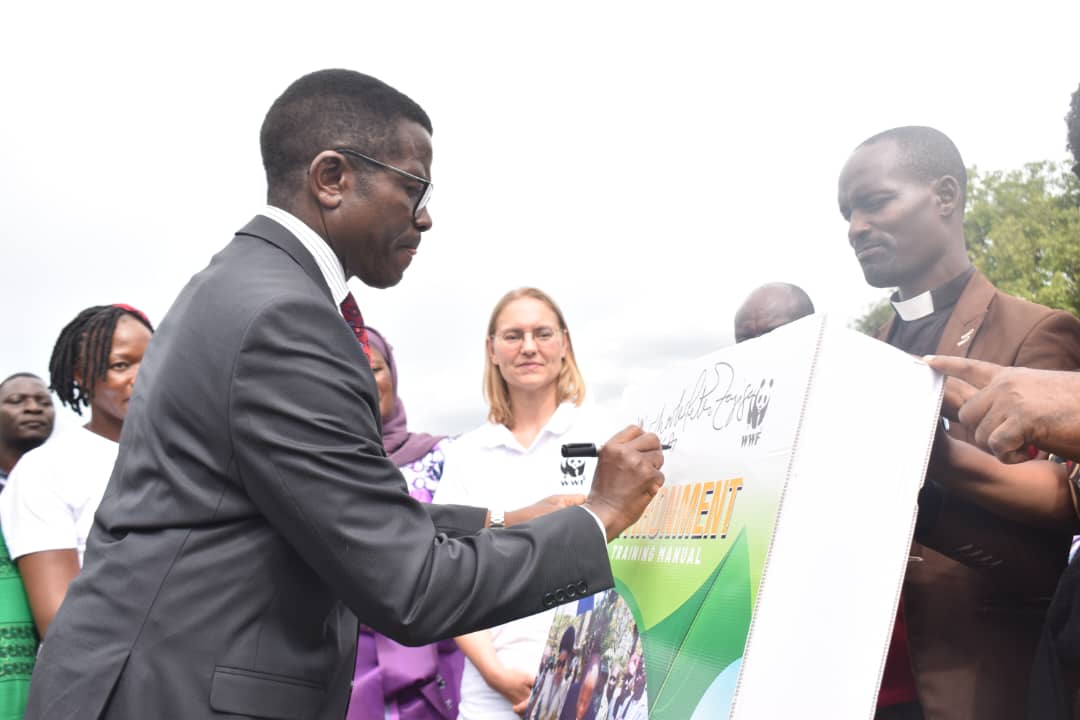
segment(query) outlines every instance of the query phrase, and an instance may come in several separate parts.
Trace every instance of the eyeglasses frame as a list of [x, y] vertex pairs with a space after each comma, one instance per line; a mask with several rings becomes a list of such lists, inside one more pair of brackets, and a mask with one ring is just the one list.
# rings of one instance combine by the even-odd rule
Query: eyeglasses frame
[[[546, 342], [539, 341], [534, 334], [535, 330], [543, 329], [545, 328], [535, 328], [531, 330], [522, 331], [522, 338], [516, 343], [509, 343], [504, 339], [500, 333], [494, 333], [488, 338], [493, 342], [501, 342], [511, 347], [516, 347], [524, 344], [526, 336], [531, 337], [535, 345], [542, 346], [546, 346], [555, 342], [556, 338], [562, 338], [567, 332], [566, 328], [557, 327], [552, 329], [554, 333], [550, 341]], [[514, 330], [508, 330], [504, 332], [511, 332]]]
[[433, 189], [433, 182], [428, 179], [415, 175], [397, 167], [381, 161], [351, 148], [343, 147], [338, 147], [333, 150], [344, 155], [360, 158], [380, 167], [391, 171], [405, 177], [421, 183], [424, 188], [413, 209], [413, 218], [417, 219], [430, 200]]

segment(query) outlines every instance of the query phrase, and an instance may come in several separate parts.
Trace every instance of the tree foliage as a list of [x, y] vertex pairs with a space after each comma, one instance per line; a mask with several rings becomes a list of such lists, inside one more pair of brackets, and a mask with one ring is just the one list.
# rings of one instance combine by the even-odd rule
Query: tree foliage
[[888, 296], [867, 306], [863, 314], [851, 322], [850, 327], [867, 335], [875, 336], [880, 328], [891, 318], [893, 312]]
[[972, 262], [1002, 291], [1048, 306], [1080, 314], [1080, 181], [1062, 164], [1048, 162], [1028, 163], [1022, 170], [979, 173], [973, 168], [970, 174], [967, 211], [965, 215], [965, 231]]
[[[1080, 316], [1080, 181], [1064, 164], [1051, 162], [1027, 163], [1022, 169], [981, 173], [975, 168], [969, 169], [965, 233], [972, 262], [1002, 291], [1054, 308], [1063, 309]], [[889, 303], [884, 300], [870, 306], [864, 314], [852, 322], [852, 328], [871, 334], [889, 317]]]

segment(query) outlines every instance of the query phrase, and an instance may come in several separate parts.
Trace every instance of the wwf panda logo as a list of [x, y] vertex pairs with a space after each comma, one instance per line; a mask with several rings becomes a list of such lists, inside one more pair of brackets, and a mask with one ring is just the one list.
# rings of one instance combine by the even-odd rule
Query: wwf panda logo
[[586, 458], [564, 458], [561, 463], [562, 483], [563, 486], [574, 485], [583, 485], [584, 479]]
[[752, 401], [748, 413], [747, 422], [750, 429], [753, 430], [760, 428], [769, 405], [774, 382], [774, 379], [769, 379], [766, 387], [766, 380], [763, 379], [757, 390], [753, 395]]

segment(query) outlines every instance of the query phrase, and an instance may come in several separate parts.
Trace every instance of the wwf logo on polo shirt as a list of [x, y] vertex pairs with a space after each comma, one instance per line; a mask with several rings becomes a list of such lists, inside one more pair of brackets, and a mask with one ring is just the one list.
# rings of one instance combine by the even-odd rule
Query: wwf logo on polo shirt
[[586, 460], [585, 458], [564, 458], [561, 463], [561, 467], [562, 477], [561, 482], [564, 487], [569, 486], [583, 486]]

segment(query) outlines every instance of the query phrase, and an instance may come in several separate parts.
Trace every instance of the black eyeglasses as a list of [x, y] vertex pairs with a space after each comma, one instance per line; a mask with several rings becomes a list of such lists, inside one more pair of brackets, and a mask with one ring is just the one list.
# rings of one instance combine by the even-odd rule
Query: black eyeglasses
[[359, 158], [422, 184], [423, 189], [414, 207], [413, 214], [414, 219], [417, 219], [430, 200], [433, 189], [433, 183], [429, 180], [413, 174], [359, 152], [350, 148], [340, 147], [333, 150], [339, 153]]

